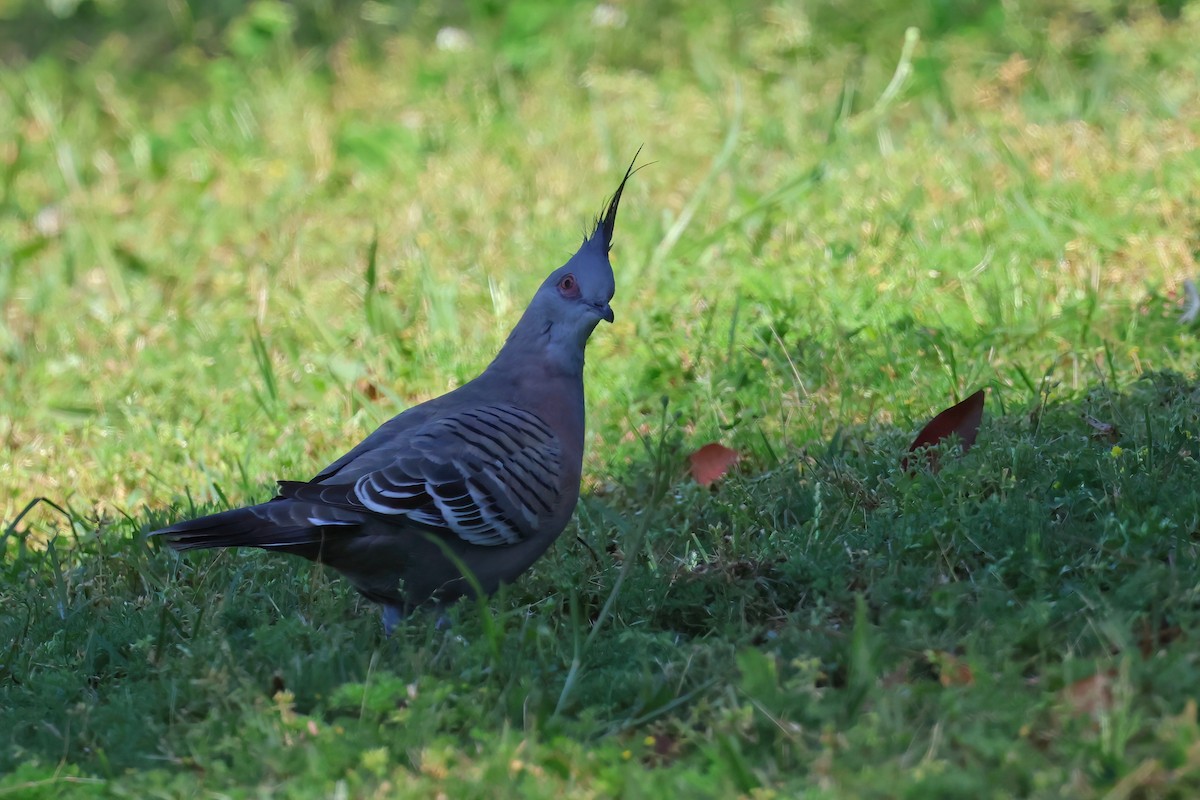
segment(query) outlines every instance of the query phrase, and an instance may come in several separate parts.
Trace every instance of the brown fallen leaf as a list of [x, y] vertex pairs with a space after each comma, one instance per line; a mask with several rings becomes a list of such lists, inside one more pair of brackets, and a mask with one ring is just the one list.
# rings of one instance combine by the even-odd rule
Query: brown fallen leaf
[[1164, 622], [1153, 624], [1149, 618], [1142, 618], [1135, 628], [1138, 644], [1138, 648], [1143, 658], [1149, 659], [1175, 642], [1184, 637], [1181, 627], [1177, 625], [1168, 625]]
[[676, 760], [681, 748], [681, 741], [670, 733], [663, 732], [647, 736], [643, 740], [643, 745], [648, 749], [643, 758], [643, 762], [646, 766], [655, 767], [666, 766]]
[[961, 686], [974, 686], [974, 678], [973, 673], [968, 664], [958, 656], [946, 651], [931, 651], [925, 653], [926, 658], [936, 670], [939, 683], [944, 687]]
[[898, 664], [894, 669], [882, 676], [881, 681], [882, 686], [889, 689], [910, 684], [910, 673], [913, 667], [912, 660], [905, 659]]
[[699, 484], [706, 487], [723, 477], [734, 464], [739, 460], [740, 456], [738, 452], [718, 443], [708, 443], [689, 455], [690, 472], [694, 480]]
[[373, 402], [379, 399], [383, 395], [379, 388], [375, 383], [364, 377], [357, 379], [355, 387], [359, 393], [363, 395], [368, 401]]
[[1091, 676], [1074, 682], [1061, 690], [1060, 697], [1065, 708], [1072, 717], [1090, 717], [1097, 720], [1103, 715], [1111, 711], [1114, 706], [1114, 686], [1117, 676], [1117, 671], [1113, 669], [1098, 672]]
[[960, 657], [950, 652], [930, 649], [922, 652], [919, 658], [902, 660], [893, 670], [881, 676], [881, 683], [886, 689], [936, 680], [942, 687], [973, 686], [975, 681], [971, 667]]
[[[963, 453], [967, 452], [975, 442], [982, 419], [985, 397], [985, 392], [981, 389], [960, 402], [940, 412], [921, 430], [909, 448], [910, 455], [920, 450], [925, 450], [956, 434], [961, 444]], [[936, 453], [925, 453], [931, 471], [938, 472], [939, 466]], [[902, 468], [908, 471], [913, 460], [907, 455], [902, 461]]]

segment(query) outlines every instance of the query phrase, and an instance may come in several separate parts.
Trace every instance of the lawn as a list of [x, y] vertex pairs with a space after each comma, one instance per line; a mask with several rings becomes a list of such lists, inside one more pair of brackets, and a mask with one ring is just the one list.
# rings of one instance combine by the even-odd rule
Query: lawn
[[[1188, 280], [1200, 276], [1200, 5], [1076, 0], [681, 3], [172, 2], [7, 0], [0, 12], [0, 797], [962, 797], [1185, 798], [1200, 795], [1200, 401], [1196, 322], [1182, 320]], [[487, 601], [459, 604], [445, 629], [419, 614], [385, 638], [376, 611], [332, 572], [259, 550], [174, 554], [142, 534], [175, 519], [270, 498], [276, 479], [306, 479], [396, 412], [459, 385], [485, 367], [541, 280], [573, 252], [640, 146], [645, 167], [628, 182], [614, 242], [616, 324], [596, 329], [586, 368], [589, 428], [581, 505], [562, 539], [521, 580]], [[982, 388], [987, 408], [975, 447], [901, 467], [910, 441], [933, 414]], [[709, 441], [735, 448], [741, 460], [710, 488], [689, 476], [689, 455]]]

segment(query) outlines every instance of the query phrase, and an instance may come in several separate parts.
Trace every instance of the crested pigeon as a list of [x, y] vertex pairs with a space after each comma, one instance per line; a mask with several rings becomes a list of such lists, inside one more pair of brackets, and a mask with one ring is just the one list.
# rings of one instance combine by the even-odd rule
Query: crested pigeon
[[585, 419], [583, 372], [585, 344], [600, 320], [613, 321], [614, 277], [609, 257], [620, 198], [633, 169], [633, 163], [577, 253], [545, 279], [493, 362], [477, 377], [453, 391], [402, 411], [309, 481], [279, 481], [278, 495], [268, 502], [221, 512], [154, 531], [178, 551], [207, 548], [254, 547], [301, 556], [337, 569], [365, 597], [383, 606], [384, 628], [389, 632], [409, 611], [430, 601], [443, 606], [478, 589], [487, 595], [519, 576], [556, 540], [572, 516], [580, 491]]

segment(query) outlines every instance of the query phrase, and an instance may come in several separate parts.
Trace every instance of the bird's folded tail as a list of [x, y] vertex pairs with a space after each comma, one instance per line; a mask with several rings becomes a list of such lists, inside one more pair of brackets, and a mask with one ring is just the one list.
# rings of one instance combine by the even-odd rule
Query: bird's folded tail
[[356, 515], [339, 510], [286, 500], [278, 500], [269, 503], [234, 509], [187, 521], [183, 521], [148, 534], [163, 538], [174, 549], [181, 551], [196, 549], [235, 547], [253, 547], [282, 550], [313, 558], [331, 533], [348, 533], [358, 528], [360, 521]]

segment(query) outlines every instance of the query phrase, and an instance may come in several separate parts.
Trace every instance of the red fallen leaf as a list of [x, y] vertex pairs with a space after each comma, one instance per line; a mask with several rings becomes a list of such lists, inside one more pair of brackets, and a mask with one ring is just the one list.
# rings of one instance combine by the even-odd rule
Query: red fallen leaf
[[701, 447], [689, 456], [691, 475], [698, 484], [707, 487], [725, 475], [728, 471], [740, 458], [738, 452], [718, 443], [710, 443]]
[[[909, 454], [935, 445], [952, 435], [956, 435], [961, 443], [963, 453], [967, 452], [975, 442], [982, 419], [985, 397], [985, 392], [981, 389], [957, 404], [946, 409], [935, 416], [920, 432], [909, 448]], [[927, 458], [932, 471], [936, 472], [939, 468], [936, 456], [928, 453]], [[910, 457], [905, 457], [902, 462], [902, 468], [908, 470], [910, 466]]]

